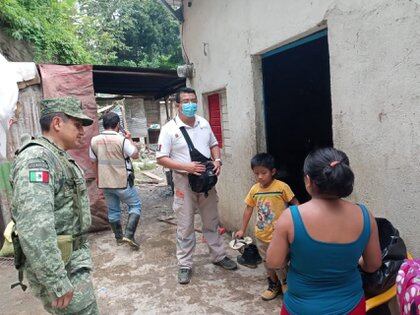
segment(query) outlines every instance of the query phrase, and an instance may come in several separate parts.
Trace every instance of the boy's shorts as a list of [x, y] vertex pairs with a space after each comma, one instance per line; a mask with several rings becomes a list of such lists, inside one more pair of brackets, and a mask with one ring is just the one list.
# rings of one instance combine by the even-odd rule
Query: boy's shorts
[[266, 256], [268, 248], [268, 247], [270, 243], [262, 241], [257, 238], [256, 240], [256, 244], [260, 255], [265, 263], [266, 260]]
[[[266, 256], [268, 248], [268, 247], [270, 243], [262, 241], [257, 238], [256, 239], [256, 243], [259, 253], [265, 263], [266, 259]], [[284, 268], [276, 269], [275, 271], [283, 285], [284, 284], [286, 283], [287, 270], [288, 268], [286, 267]], [[269, 270], [267, 267], [265, 268], [268, 270]]]

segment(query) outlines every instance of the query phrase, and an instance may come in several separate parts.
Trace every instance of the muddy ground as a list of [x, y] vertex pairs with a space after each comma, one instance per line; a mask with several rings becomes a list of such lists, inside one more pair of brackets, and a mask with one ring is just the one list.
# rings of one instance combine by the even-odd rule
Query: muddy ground
[[[242, 266], [236, 271], [226, 271], [212, 264], [209, 258], [207, 245], [203, 242], [201, 234], [197, 232], [197, 245], [195, 255], [195, 267], [191, 284], [180, 286], [177, 282], [177, 263], [175, 255], [175, 234], [176, 226], [160, 221], [158, 219], [172, 216], [171, 204], [172, 198], [169, 187], [143, 183], [140, 193], [143, 202], [142, 221], [137, 233], [137, 237], [141, 244], [140, 251], [134, 252], [125, 246], [117, 246], [110, 231], [101, 232], [90, 236], [94, 268], [93, 280], [101, 314], [279, 314], [281, 298], [266, 302], [262, 301], [259, 295], [267, 286], [262, 265], [255, 269], [250, 269]], [[40, 303], [27, 292], [22, 292], [18, 287], [10, 291], [10, 283], [15, 282], [17, 275], [12, 266], [3, 261], [0, 265], [0, 314], [45, 314]], [[224, 234], [229, 257], [235, 257], [239, 253], [228, 248], [229, 236]], [[200, 228], [199, 216], [196, 214], [196, 227]]]

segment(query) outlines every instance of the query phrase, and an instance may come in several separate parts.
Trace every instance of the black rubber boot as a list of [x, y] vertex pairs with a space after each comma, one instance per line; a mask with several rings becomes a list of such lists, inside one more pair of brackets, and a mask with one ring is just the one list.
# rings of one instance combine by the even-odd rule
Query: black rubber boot
[[242, 255], [237, 256], [237, 262], [240, 264], [250, 268], [256, 268], [258, 264], [262, 262], [262, 259], [258, 252], [257, 248], [254, 244], [250, 244], [245, 247], [245, 248]]
[[129, 244], [134, 250], [138, 250], [139, 249], [139, 245], [136, 241], [134, 236], [137, 228], [140, 217], [140, 215], [131, 213], [133, 214], [129, 214], [125, 232], [125, 236], [123, 237], [123, 241]]
[[122, 227], [120, 221], [115, 221], [117, 222], [110, 222], [110, 225], [113, 232], [114, 233], [117, 244], [118, 245], [124, 244], [123, 243], [123, 234]]

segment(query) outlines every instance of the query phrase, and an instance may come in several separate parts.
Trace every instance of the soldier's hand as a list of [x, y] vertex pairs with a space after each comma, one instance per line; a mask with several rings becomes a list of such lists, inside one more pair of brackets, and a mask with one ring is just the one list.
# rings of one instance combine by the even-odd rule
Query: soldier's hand
[[198, 162], [191, 162], [189, 163], [185, 163], [184, 166], [184, 170], [192, 174], [199, 175], [205, 171], [205, 166], [202, 164]]
[[53, 301], [51, 305], [53, 308], [57, 308], [62, 309], [68, 306], [70, 303], [73, 297], [73, 291], [69, 291], [69, 292]]

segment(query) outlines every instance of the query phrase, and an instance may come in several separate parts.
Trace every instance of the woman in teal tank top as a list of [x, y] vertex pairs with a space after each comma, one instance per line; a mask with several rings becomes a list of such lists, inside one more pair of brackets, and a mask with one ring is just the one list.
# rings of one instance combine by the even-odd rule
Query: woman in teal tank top
[[310, 153], [305, 160], [304, 166], [305, 186], [312, 199], [298, 207], [294, 206], [286, 210], [278, 220], [267, 255], [267, 264], [272, 268], [284, 267], [288, 262], [286, 257], [290, 257], [290, 264], [287, 278], [288, 290], [284, 296], [282, 314], [307, 315], [324, 315], [365, 314], [365, 308], [361, 277], [357, 266], [368, 272], [375, 272], [381, 265], [381, 253], [376, 222], [365, 206], [342, 200], [353, 192], [354, 175], [349, 165], [348, 157], [344, 152], [331, 148], [323, 148]]

